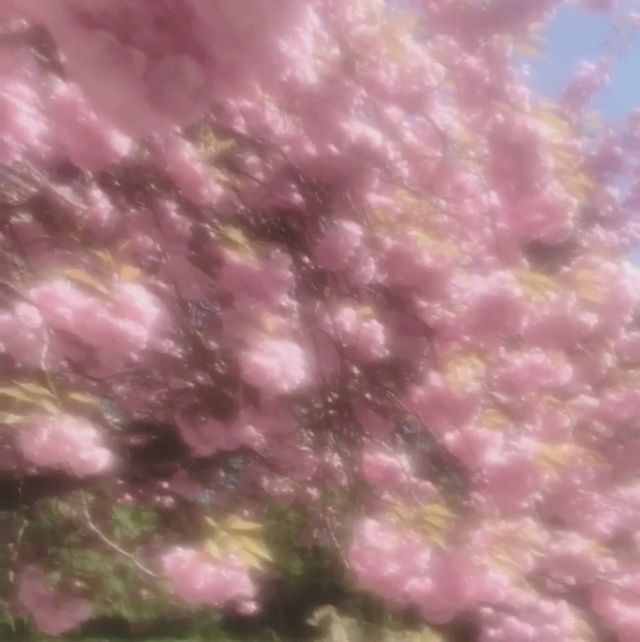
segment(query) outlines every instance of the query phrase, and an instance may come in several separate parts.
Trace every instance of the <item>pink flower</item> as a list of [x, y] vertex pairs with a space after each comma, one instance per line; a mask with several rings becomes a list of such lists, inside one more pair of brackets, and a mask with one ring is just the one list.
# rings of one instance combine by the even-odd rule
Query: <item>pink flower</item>
[[119, 160], [131, 152], [132, 142], [130, 138], [97, 116], [87, 103], [77, 87], [65, 82], [60, 81], [55, 87], [50, 99], [49, 116], [53, 121], [58, 137], [58, 142], [69, 157], [77, 166], [85, 170], [96, 171], [108, 164]]
[[493, 599], [495, 595], [488, 592], [489, 585], [486, 581], [484, 574], [468, 555], [459, 551], [445, 551], [435, 559], [429, 573], [430, 581], [426, 584], [418, 580], [417, 584], [412, 583], [407, 590], [408, 597], [418, 608], [426, 620], [433, 623], [445, 623], [451, 620], [459, 612], [474, 608], [483, 599]]
[[200, 205], [208, 204], [215, 205], [222, 195], [223, 190], [217, 179], [215, 171], [200, 160], [194, 147], [182, 138], [176, 135], [167, 135], [156, 140], [154, 147], [156, 153], [162, 161], [163, 166], [187, 198]]
[[195, 454], [202, 456], [210, 456], [217, 452], [231, 451], [236, 450], [243, 446], [258, 447], [263, 444], [264, 438], [252, 424], [239, 422], [229, 425], [215, 419], [201, 415], [189, 416], [181, 413], [177, 417], [177, 423], [182, 437]]
[[640, 363], [640, 332], [635, 331], [625, 332], [618, 342], [616, 346], [617, 355], [623, 362], [631, 364]]
[[515, 280], [508, 272], [495, 272], [486, 277], [471, 278], [463, 285], [460, 295], [465, 311], [459, 321], [462, 325], [464, 333], [470, 340], [475, 341], [518, 334], [521, 328], [524, 317], [524, 303], [521, 291]]
[[[563, 99], [567, 106], [573, 109], [579, 109], [585, 106], [593, 97], [597, 93], [608, 85], [610, 78], [611, 61], [605, 59], [595, 63], [583, 62], [578, 69], [574, 77], [566, 89], [564, 94]], [[595, 7], [596, 3], [612, 5], [611, 0], [585, 0]]]
[[23, 454], [30, 462], [38, 466], [57, 468], [81, 477], [106, 472], [113, 464], [113, 455], [105, 446], [100, 432], [86, 420], [66, 415], [33, 418], [28, 424], [21, 428], [18, 434], [18, 443]]
[[505, 447], [502, 453], [492, 459], [486, 461], [482, 470], [479, 474], [480, 480], [480, 493], [489, 499], [489, 503], [500, 510], [508, 512], [522, 510], [537, 500], [538, 494], [542, 489], [543, 476], [534, 459], [535, 452], [530, 445], [525, 444], [511, 449]]
[[278, 339], [265, 336], [257, 338], [240, 356], [240, 367], [241, 375], [246, 382], [255, 386], [270, 395], [279, 395], [288, 394], [298, 391], [310, 381], [310, 367], [306, 353], [300, 345], [287, 339]]
[[540, 241], [549, 245], [557, 245], [567, 240], [574, 231], [574, 221], [579, 205], [578, 201], [559, 186], [552, 185], [544, 191], [533, 193], [517, 203], [510, 213], [510, 224], [514, 233], [526, 241]]
[[232, 558], [218, 560], [197, 549], [180, 547], [174, 547], [164, 554], [161, 561], [164, 574], [170, 582], [173, 592], [183, 601], [196, 606], [218, 607], [220, 608], [237, 605], [244, 609], [248, 608], [248, 603], [253, 603], [256, 595], [256, 589], [247, 569], [239, 560]]
[[112, 311], [118, 317], [124, 319], [147, 329], [157, 329], [163, 317], [163, 310], [157, 298], [140, 284], [129, 282], [121, 282], [116, 285], [112, 294]]
[[489, 607], [482, 610], [482, 634], [479, 638], [480, 642], [539, 642], [543, 640], [558, 642], [569, 642], [575, 639], [579, 632], [578, 621], [571, 606], [563, 600], [544, 600], [535, 595], [531, 595], [524, 599], [514, 600], [515, 604], [506, 609], [501, 608], [497, 609]]
[[219, 278], [219, 282], [223, 289], [233, 295], [236, 306], [247, 305], [257, 302], [274, 306], [285, 303], [295, 286], [295, 281], [292, 269], [292, 262], [289, 255], [281, 251], [275, 251], [262, 260], [248, 254], [225, 249], [223, 256], [223, 263]]
[[352, 221], [339, 219], [334, 222], [317, 243], [314, 249], [314, 257], [320, 266], [332, 270], [345, 270], [355, 258], [363, 243], [364, 231], [358, 224]]
[[36, 286], [30, 293], [45, 321], [55, 328], [71, 333], [98, 350], [103, 365], [116, 368], [137, 355], [151, 344], [159, 342], [166, 327], [164, 311], [155, 297], [139, 284], [120, 282], [115, 285], [110, 298], [102, 298], [84, 293], [79, 287], [66, 280], [55, 280]]
[[37, 308], [25, 303], [19, 303], [7, 312], [0, 312], [0, 343], [17, 362], [22, 362], [32, 365], [39, 364], [43, 356], [46, 338], [46, 330], [44, 326], [44, 321]]
[[463, 430], [453, 430], [445, 434], [443, 441], [448, 450], [458, 458], [469, 470], [474, 471], [480, 469], [489, 461], [494, 459], [500, 451], [505, 439], [504, 435], [499, 430], [491, 429], [484, 429], [473, 425]]
[[348, 563], [360, 583], [369, 590], [392, 602], [403, 603], [408, 584], [416, 575], [424, 575], [430, 566], [432, 553], [431, 548], [423, 543], [415, 534], [395, 528], [389, 524], [371, 519], [365, 519], [358, 523], [354, 530], [352, 543], [347, 556]]
[[328, 314], [324, 322], [327, 332], [338, 340], [343, 346], [350, 350], [358, 357], [366, 361], [371, 361], [384, 357], [387, 353], [385, 328], [379, 321], [363, 310], [350, 305], [345, 304], [337, 307], [333, 312]]
[[505, 358], [503, 365], [497, 368], [494, 374], [494, 386], [506, 395], [518, 396], [541, 391], [563, 390], [573, 381], [574, 372], [570, 363], [560, 354], [549, 353], [534, 349], [524, 352], [512, 354]]
[[18, 592], [17, 596], [20, 603], [27, 611], [40, 631], [48, 635], [57, 636], [76, 628], [91, 617], [93, 608], [90, 602], [81, 598], [66, 596], [51, 588], [44, 573], [37, 567], [29, 567], [20, 574], [18, 580]]
[[608, 539], [621, 532], [626, 525], [628, 511], [624, 502], [617, 498], [606, 488], [594, 488], [592, 484], [582, 484], [575, 487], [569, 486], [561, 490], [548, 501], [546, 508], [550, 513], [560, 518], [570, 530], [587, 537], [602, 539]]
[[583, 583], [590, 582], [607, 569], [607, 561], [600, 558], [593, 541], [585, 538], [576, 533], [568, 533], [551, 540], [544, 564], [549, 573], [570, 583], [578, 582]]
[[434, 252], [410, 242], [393, 243], [387, 253], [385, 265], [390, 282], [400, 287], [408, 288], [429, 298], [442, 296], [445, 291], [449, 275], [448, 262]]
[[593, 331], [597, 324], [597, 319], [596, 315], [581, 309], [574, 297], [567, 293], [563, 293], [560, 297], [546, 304], [541, 304], [533, 311], [524, 333], [527, 340], [533, 344], [546, 348], [560, 349], [574, 345], [587, 336]]
[[635, 568], [629, 571], [615, 575], [609, 579], [597, 583], [592, 590], [591, 603], [593, 608], [596, 612], [617, 635], [620, 642], [636, 642], [640, 635], [640, 576]]
[[409, 400], [411, 404], [423, 418], [425, 423], [430, 429], [440, 432], [453, 428], [460, 428], [466, 425], [472, 418], [478, 409], [481, 397], [479, 386], [475, 383], [465, 384], [453, 382], [449, 383], [439, 373], [431, 372], [422, 384], [416, 386], [411, 390]]
[[451, 620], [458, 612], [473, 608], [480, 600], [495, 598], [489, 576], [465, 552], [450, 550], [437, 552], [414, 533], [377, 520], [365, 519], [358, 523], [354, 530], [352, 543], [347, 556], [349, 565], [360, 583], [367, 589], [395, 604], [416, 607], [428, 622], [443, 623]]
[[603, 391], [599, 403], [599, 418], [608, 424], [624, 424], [636, 420], [640, 411], [640, 385], [635, 385], [627, 386]]
[[372, 483], [384, 487], [392, 487], [400, 485], [402, 482], [407, 481], [410, 475], [411, 467], [407, 457], [398, 453], [388, 453], [380, 451], [368, 450], [363, 454], [362, 461], [362, 471], [366, 479]]

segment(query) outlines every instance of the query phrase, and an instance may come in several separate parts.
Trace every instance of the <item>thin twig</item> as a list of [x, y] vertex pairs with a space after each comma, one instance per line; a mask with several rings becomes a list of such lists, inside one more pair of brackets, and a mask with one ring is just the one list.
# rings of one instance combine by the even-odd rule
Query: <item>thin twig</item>
[[112, 540], [96, 525], [91, 516], [86, 498], [83, 494], [82, 500], [83, 506], [83, 513], [87, 522], [89, 529], [97, 535], [104, 544], [124, 557], [134, 564], [137, 568], [145, 574], [154, 578], [158, 578], [159, 576], [144, 565], [131, 553], [125, 550]]

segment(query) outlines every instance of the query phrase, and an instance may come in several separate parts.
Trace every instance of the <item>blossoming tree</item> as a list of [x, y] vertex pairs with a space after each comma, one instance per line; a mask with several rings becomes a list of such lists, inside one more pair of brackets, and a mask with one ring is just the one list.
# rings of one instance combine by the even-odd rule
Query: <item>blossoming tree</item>
[[[105, 614], [144, 619], [145, 609], [171, 616], [194, 609], [259, 618], [280, 590], [324, 568], [335, 594], [375, 600], [409, 628], [429, 627], [432, 640], [502, 642], [640, 640], [640, 485], [638, 481], [640, 388], [640, 275], [626, 257], [640, 239], [640, 113], [613, 129], [595, 123], [588, 106], [640, 21], [637, 15], [621, 16], [602, 60], [581, 67], [559, 103], [546, 102], [530, 90], [523, 58], [534, 46], [536, 31], [561, 0], [425, 0], [399, 5], [378, 0], [162, 0], [146, 3], [121, 0], [5, 0], [0, 5], [0, 365], [0, 486], [4, 574], [0, 583], [5, 612], [29, 620], [44, 633], [58, 636]], [[589, 1], [585, 9], [613, 11], [615, 2]]]

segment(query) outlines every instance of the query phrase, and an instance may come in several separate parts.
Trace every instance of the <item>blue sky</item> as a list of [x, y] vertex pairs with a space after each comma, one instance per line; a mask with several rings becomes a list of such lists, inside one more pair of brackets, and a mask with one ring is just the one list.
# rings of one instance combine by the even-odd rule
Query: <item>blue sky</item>
[[[601, 16], [588, 13], [574, 6], [565, 6], [547, 27], [544, 36], [544, 45], [545, 57], [539, 60], [531, 60], [530, 65], [534, 85], [551, 97], [558, 97], [570, 79], [578, 63], [583, 60], [595, 60], [601, 54], [603, 44], [607, 41], [612, 32], [611, 22]], [[614, 68], [610, 85], [598, 95], [593, 105], [602, 115], [605, 121], [613, 123], [622, 119], [633, 109], [640, 106], [640, 42], [637, 42], [631, 51], [618, 59]], [[633, 260], [640, 265], [640, 248], [631, 253]]]
[[[545, 58], [540, 60], [532, 60], [530, 65], [535, 85], [551, 96], [556, 97], [569, 80], [577, 64], [582, 60], [588, 59], [593, 60], [598, 57], [603, 45], [611, 34], [611, 23], [601, 15], [595, 15], [584, 11], [574, 6], [565, 6], [558, 14], [546, 29], [544, 42]], [[624, 117], [633, 107], [640, 107], [640, 42], [630, 52], [619, 59], [613, 72], [611, 85], [597, 97], [594, 105], [607, 120], [614, 121]]]

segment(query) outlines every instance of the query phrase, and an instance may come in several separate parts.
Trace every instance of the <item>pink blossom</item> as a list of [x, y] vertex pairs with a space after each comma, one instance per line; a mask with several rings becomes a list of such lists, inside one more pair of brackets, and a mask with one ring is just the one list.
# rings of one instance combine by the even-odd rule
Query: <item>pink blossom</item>
[[239, 422], [228, 425], [215, 419], [201, 415], [189, 416], [181, 413], [177, 417], [177, 423], [182, 437], [193, 452], [200, 456], [210, 456], [217, 452], [231, 451], [236, 450], [243, 446], [258, 447], [264, 442], [264, 438], [252, 424]]
[[223, 264], [219, 278], [219, 282], [225, 290], [233, 295], [237, 306], [255, 303], [262, 303], [274, 306], [285, 303], [288, 297], [292, 292], [295, 284], [291, 259], [285, 252], [275, 251], [263, 260], [245, 253], [229, 250], [225, 250], [223, 257]]
[[295, 392], [303, 387], [309, 382], [310, 374], [308, 357], [300, 345], [290, 340], [273, 338], [265, 336], [256, 339], [240, 356], [240, 369], [243, 379], [248, 383], [255, 386], [269, 395], [276, 395], [289, 394]]
[[635, 420], [640, 412], [640, 383], [629, 387], [606, 390], [599, 401], [599, 415], [601, 419], [609, 424], [624, 424]]
[[28, 424], [21, 428], [18, 437], [18, 443], [23, 454], [32, 464], [60, 469], [81, 477], [105, 472], [113, 465], [114, 459], [112, 453], [106, 448], [100, 432], [91, 424], [85, 420], [67, 415], [58, 415], [47, 417], [34, 417]]
[[[565, 91], [563, 99], [570, 108], [577, 109], [582, 107], [591, 100], [594, 95], [608, 84], [609, 80], [610, 61], [605, 59], [594, 64], [586, 62], [581, 64], [571, 82]], [[600, 6], [599, 10], [603, 10], [602, 4], [607, 3], [609, 9], [612, 5], [611, 0], [588, 0], [594, 8], [598, 2]]]
[[236, 558], [214, 559], [199, 549], [175, 546], [162, 555], [162, 569], [176, 595], [183, 601], [196, 606], [223, 607], [239, 605], [245, 610], [248, 603], [253, 603], [256, 596], [256, 590], [247, 568]]
[[366, 361], [370, 361], [382, 358], [387, 354], [385, 327], [366, 310], [345, 304], [337, 306], [335, 310], [329, 313], [324, 321], [328, 333], [336, 338], [346, 348], [352, 350], [355, 356]]
[[364, 477], [372, 483], [384, 487], [392, 487], [397, 486], [407, 479], [410, 475], [411, 467], [409, 462], [406, 457], [399, 454], [393, 454], [380, 451], [368, 450], [363, 454], [362, 463], [362, 469]]
[[363, 243], [364, 232], [360, 225], [352, 221], [346, 220], [336, 220], [319, 240], [314, 250], [314, 256], [320, 266], [334, 270], [346, 269], [355, 258]]
[[[0, 346], [3, 470], [17, 486], [41, 466], [77, 478], [109, 474], [115, 491], [100, 493], [100, 511], [109, 514], [110, 500], [165, 510], [175, 528], [148, 533], [164, 554], [159, 566], [175, 599], [188, 606], [256, 612], [256, 580], [242, 561], [205, 547], [206, 523], [192, 525], [202, 543], [181, 547], [166, 539], [204, 517], [206, 502], [224, 519], [233, 501], [257, 515], [285, 512], [293, 519], [286, 546], [308, 547], [333, 559], [338, 551], [361, 589], [430, 623], [472, 622], [479, 642], [575, 642], [584, 636], [579, 619], [594, 616], [623, 641], [637, 642], [640, 584], [633, 558], [640, 549], [640, 486], [634, 477], [640, 450], [635, 427], [640, 408], [640, 271], [628, 257], [640, 243], [640, 111], [598, 130], [590, 124], [586, 106], [607, 81], [614, 58], [581, 66], [558, 104], [539, 99], [519, 58], [517, 42], [529, 42], [534, 24], [551, 16], [563, 0], [252, 0], [250, 10], [239, 0], [62, 0], [4, 0], [0, 54]], [[85, 618], [84, 605], [71, 603], [30, 573], [48, 615], [26, 608], [43, 631], [62, 631]], [[578, 0], [598, 12], [619, 7], [606, 55], [619, 56], [634, 35], [631, 19], [613, 0]], [[42, 548], [29, 527], [11, 556], [17, 565]], [[135, 555], [143, 541], [116, 542]], [[175, 438], [185, 446], [170, 453]]]
[[618, 636], [620, 642], [632, 642], [637, 639], [640, 634], [640, 607], [638, 601], [640, 597], [640, 585], [637, 570], [631, 569], [617, 574], [596, 584], [593, 589], [591, 599], [594, 610]]
[[26, 48], [20, 49], [5, 47], [0, 54], [0, 78], [2, 82], [0, 93], [0, 115], [4, 133], [0, 147], [0, 160], [3, 164], [12, 162], [15, 158], [33, 152], [42, 154], [49, 141], [49, 125], [44, 114], [41, 91], [43, 80], [33, 57]]
[[391, 282], [401, 287], [410, 288], [430, 298], [440, 296], [445, 292], [448, 274], [447, 262], [433, 252], [413, 244], [395, 243], [388, 249], [385, 265], [388, 276]]
[[368, 519], [356, 525], [348, 555], [348, 561], [359, 582], [370, 590], [396, 604], [416, 606], [428, 622], [444, 623], [450, 620], [460, 611], [471, 608], [483, 599], [488, 598], [491, 585], [489, 578], [474, 562], [471, 557], [460, 551], [444, 551], [437, 554], [414, 533], [395, 528], [391, 525]]
[[514, 444], [511, 450], [507, 447], [499, 454], [485, 462], [482, 470], [479, 474], [479, 485], [481, 494], [488, 498], [489, 502], [500, 510], [508, 512], [522, 510], [536, 501], [538, 494], [542, 489], [543, 475], [535, 460], [535, 450], [532, 443]]
[[541, 241], [546, 244], [557, 245], [568, 240], [575, 228], [575, 219], [578, 207], [578, 201], [558, 186], [552, 184], [546, 191], [533, 194], [517, 202], [509, 212], [509, 224], [516, 235], [527, 241]]
[[607, 539], [620, 532], [626, 524], [627, 512], [622, 502], [606, 489], [599, 489], [593, 488], [593, 484], [584, 484], [584, 486], [562, 488], [548, 503], [547, 510], [551, 513], [557, 515], [571, 530], [587, 537]]
[[594, 314], [581, 309], [576, 299], [570, 294], [564, 294], [546, 304], [539, 305], [533, 312], [524, 333], [525, 337], [532, 343], [542, 347], [554, 349], [561, 349], [575, 344], [588, 335], [597, 326], [597, 318]]
[[550, 547], [546, 555], [545, 566], [552, 575], [572, 584], [578, 582], [583, 583], [592, 581], [610, 565], [610, 561], [601, 559], [595, 548], [594, 542], [575, 533], [568, 533], [550, 542]]
[[431, 373], [422, 384], [414, 387], [410, 394], [410, 403], [424, 419], [426, 425], [435, 430], [442, 431], [452, 427], [459, 428], [467, 424], [472, 418], [479, 406], [480, 400], [480, 393], [478, 385], [474, 383], [469, 385], [458, 385], [454, 382], [449, 383], [440, 375], [436, 373]]
[[578, 621], [570, 605], [562, 600], [542, 600], [532, 595], [527, 600], [523, 600], [517, 608], [508, 610], [488, 608], [482, 611], [483, 631], [480, 638], [481, 642], [537, 642], [541, 639], [541, 635], [551, 640], [562, 642], [567, 642], [574, 639], [579, 630]]
[[141, 285], [130, 283], [119, 283], [114, 287], [110, 301], [87, 294], [69, 281], [57, 280], [37, 285], [31, 292], [31, 296], [46, 321], [53, 327], [70, 333], [98, 349], [104, 363], [118, 367], [125, 359], [133, 357], [150, 344], [160, 339], [164, 325], [165, 316], [157, 300]]
[[569, 385], [572, 381], [574, 373], [571, 364], [559, 354], [550, 353], [535, 349], [506, 356], [503, 365], [497, 368], [494, 374], [494, 381], [496, 388], [508, 395], [520, 396], [529, 393], [542, 391], [561, 390]]
[[58, 135], [58, 142], [71, 160], [80, 168], [91, 171], [102, 169], [106, 165], [114, 162], [129, 154], [132, 148], [132, 140], [113, 126], [106, 125], [89, 106], [77, 87], [60, 81], [55, 87], [50, 99], [48, 114]]
[[430, 547], [426, 546], [414, 534], [396, 529], [392, 526], [372, 519], [365, 519], [356, 525], [351, 546], [348, 553], [348, 563], [362, 585], [390, 601], [402, 603], [407, 590], [407, 584], [415, 575], [425, 574], [430, 566], [432, 553]]
[[463, 325], [466, 336], [474, 341], [517, 334], [520, 330], [524, 317], [524, 303], [520, 289], [515, 280], [509, 273], [495, 272], [484, 278], [480, 277], [470, 279], [460, 294], [465, 310], [460, 320]]
[[618, 357], [624, 362], [633, 364], [640, 362], [640, 332], [632, 331], [624, 334], [619, 340], [616, 347], [617, 349]]
[[448, 551], [435, 558], [429, 573], [429, 581], [425, 582], [420, 579], [411, 581], [407, 589], [407, 594], [411, 602], [414, 602], [427, 621], [440, 624], [450, 621], [458, 612], [473, 608], [482, 600], [496, 596], [485, 591], [490, 587], [479, 568], [467, 554], [457, 551]]
[[12, 310], [0, 313], [0, 342], [11, 356], [18, 361], [35, 365], [39, 363], [43, 357], [46, 338], [44, 322], [37, 308], [29, 304], [23, 303], [17, 303]]
[[178, 136], [167, 136], [157, 141], [154, 148], [165, 167], [177, 185], [188, 198], [199, 204], [216, 204], [222, 195], [222, 188], [218, 182], [218, 178], [214, 170], [206, 165], [199, 159], [193, 146]]

